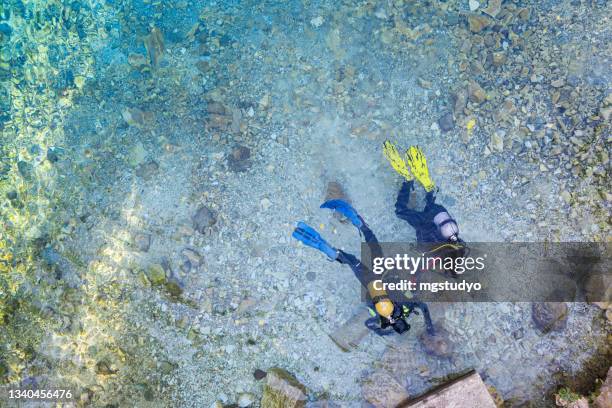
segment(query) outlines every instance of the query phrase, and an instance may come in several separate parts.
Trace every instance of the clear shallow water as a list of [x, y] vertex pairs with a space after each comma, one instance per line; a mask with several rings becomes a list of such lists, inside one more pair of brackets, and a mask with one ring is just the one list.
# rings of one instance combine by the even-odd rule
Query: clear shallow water
[[[69, 384], [94, 406], [144, 404], [155, 406], [201, 406], [220, 399], [229, 404], [246, 391], [260, 397], [263, 385], [252, 378], [253, 369], [287, 368], [309, 388], [311, 399], [327, 399], [355, 407], [363, 400], [361, 384], [377, 367], [386, 370], [412, 395], [425, 391], [441, 377], [473, 367], [507, 399], [545, 405], [557, 383], [573, 385], [589, 360], [605, 354], [607, 326], [598, 307], [580, 304], [571, 305], [566, 330], [542, 336], [532, 325], [529, 304], [470, 304], [434, 309], [434, 319], [443, 321], [457, 347], [453, 358], [441, 360], [425, 355], [418, 344], [419, 322], [408, 336], [384, 340], [371, 336], [353, 353], [342, 353], [326, 336], [359, 304], [359, 287], [350, 272], [289, 239], [295, 220], [306, 219], [335, 244], [357, 253], [359, 243], [353, 230], [318, 210], [329, 181], [337, 181], [382, 240], [413, 240], [413, 231], [392, 214], [399, 181], [379, 152], [382, 141], [390, 137], [405, 147], [417, 143], [424, 147], [442, 200], [459, 220], [466, 240], [596, 240], [608, 234], [609, 201], [600, 193], [607, 163], [603, 137], [610, 126], [592, 116], [606, 113], [609, 84], [609, 37], [607, 4], [509, 2], [479, 33], [468, 25], [467, 4], [456, 2], [291, 2], [287, 3], [203, 2], [10, 2], [2, 7], [2, 88], [2, 309], [3, 325], [0, 373], [4, 383]], [[192, 218], [202, 205], [212, 211], [200, 230]], [[163, 285], [155, 284], [154, 264], [163, 269]], [[452, 111], [452, 128], [439, 120]], [[487, 96], [482, 100], [471, 82], [477, 82]], [[177, 299], [168, 281], [182, 288]], [[464, 88], [469, 100], [456, 106]]]

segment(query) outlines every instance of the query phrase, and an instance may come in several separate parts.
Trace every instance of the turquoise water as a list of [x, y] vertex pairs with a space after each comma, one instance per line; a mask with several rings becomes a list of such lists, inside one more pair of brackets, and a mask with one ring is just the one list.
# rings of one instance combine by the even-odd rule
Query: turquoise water
[[[404, 148], [419, 143], [426, 153], [439, 200], [457, 218], [465, 241], [600, 241], [609, 240], [610, 28], [611, 5], [603, 1], [483, 1], [290, 1], [286, 2], [112, 1], [6, 1], [0, 4], [0, 327], [0, 381], [6, 389], [72, 389], [76, 406], [209, 406], [217, 401], [226, 406], [250, 399], [258, 407], [267, 381], [253, 378], [255, 369], [285, 368], [307, 388], [308, 402], [323, 401], [351, 407], [373, 402], [364, 386], [375, 371], [385, 371], [410, 397], [422, 393], [449, 377], [472, 368], [511, 405], [553, 406], [553, 393], [563, 385], [586, 395], [610, 365], [606, 306], [570, 302], [564, 329], [544, 334], [534, 326], [530, 304], [489, 303], [431, 305], [434, 320], [443, 324], [455, 349], [450, 357], [440, 358], [425, 353], [419, 340], [423, 324], [415, 318], [410, 333], [385, 339], [369, 334], [355, 351], [343, 352], [328, 337], [360, 307], [359, 286], [349, 269], [290, 239], [295, 221], [305, 219], [337, 247], [359, 254], [359, 242], [353, 228], [317, 208], [328, 196], [347, 196], [382, 241], [413, 241], [415, 232], [393, 212], [401, 179], [382, 157], [381, 144], [389, 138]], [[3, 405], [17, 406], [2, 390]]]

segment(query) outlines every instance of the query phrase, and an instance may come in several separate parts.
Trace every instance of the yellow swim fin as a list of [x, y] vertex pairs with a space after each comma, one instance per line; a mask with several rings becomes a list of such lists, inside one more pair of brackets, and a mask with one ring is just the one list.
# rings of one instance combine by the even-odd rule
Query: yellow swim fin
[[389, 162], [395, 171], [407, 180], [410, 181], [414, 179], [413, 175], [410, 172], [405, 162], [399, 153], [395, 145], [388, 140], [383, 143], [383, 153], [385, 157]]
[[419, 183], [421, 183], [426, 191], [429, 192], [433, 190], [435, 186], [434, 182], [432, 181], [430, 177], [426, 159], [421, 148], [417, 146], [411, 146], [406, 152], [406, 160], [411, 172]]

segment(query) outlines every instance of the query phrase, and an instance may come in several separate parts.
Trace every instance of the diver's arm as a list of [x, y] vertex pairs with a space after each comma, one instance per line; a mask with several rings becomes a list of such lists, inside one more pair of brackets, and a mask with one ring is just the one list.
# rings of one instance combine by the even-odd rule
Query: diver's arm
[[365, 322], [366, 327], [374, 332], [378, 335], [383, 336], [390, 335], [394, 333], [394, 329], [383, 329], [383, 328], [379, 326], [379, 318], [377, 317], [372, 317], [368, 319]]

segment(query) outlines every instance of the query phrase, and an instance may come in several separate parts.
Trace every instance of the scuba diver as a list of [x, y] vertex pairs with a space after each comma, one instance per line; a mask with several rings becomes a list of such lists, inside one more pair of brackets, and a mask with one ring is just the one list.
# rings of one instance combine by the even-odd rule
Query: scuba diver
[[[392, 301], [385, 290], [379, 290], [375, 288], [374, 281], [380, 278], [358, 260], [354, 255], [335, 248], [325, 241], [318, 232], [305, 223], [300, 221], [292, 234], [293, 238], [324, 253], [329, 259], [349, 266], [368, 294], [368, 301], [372, 317], [365, 322], [366, 327], [382, 336], [391, 334], [395, 332], [401, 334], [408, 331], [410, 327], [406, 320], [411, 313], [420, 314], [413, 309], [417, 308], [422, 311], [428, 334], [433, 335], [434, 329], [428, 309], [424, 303], [416, 301]], [[345, 216], [358, 230], [364, 239], [374, 257], [382, 255], [382, 251], [375, 235], [355, 209], [346, 202], [339, 199], [325, 201], [320, 207], [334, 210]]]
[[[395, 145], [388, 140], [383, 143], [383, 153], [395, 171], [405, 178], [398, 194], [395, 206], [397, 217], [406, 221], [416, 230], [417, 243], [442, 244], [451, 244], [453, 249], [465, 248], [465, 244], [459, 237], [459, 230], [457, 222], [443, 206], [435, 203], [435, 185], [430, 177], [426, 159], [421, 148], [417, 146], [411, 146], [405, 153], [406, 160], [402, 159]], [[415, 179], [422, 185], [426, 192], [424, 209], [420, 211], [409, 208], [410, 195], [414, 188]]]

